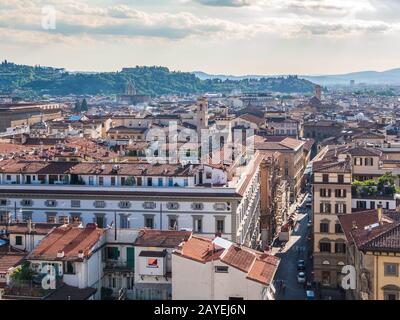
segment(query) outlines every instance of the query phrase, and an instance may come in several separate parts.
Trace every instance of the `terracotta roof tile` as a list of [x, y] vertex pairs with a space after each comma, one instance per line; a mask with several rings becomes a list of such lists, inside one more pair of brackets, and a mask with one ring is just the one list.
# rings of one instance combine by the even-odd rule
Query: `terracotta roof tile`
[[[85, 258], [89, 258], [92, 254], [91, 250], [99, 240], [105, 231], [95, 227], [87, 227], [85, 228], [75, 227], [71, 225], [65, 225], [55, 229], [45, 237], [35, 249], [29, 254], [28, 259], [35, 260], [63, 260], [78, 261], [83, 260], [78, 256], [81, 251], [83, 252]], [[64, 258], [57, 258], [57, 253], [62, 251], [64, 252]]]

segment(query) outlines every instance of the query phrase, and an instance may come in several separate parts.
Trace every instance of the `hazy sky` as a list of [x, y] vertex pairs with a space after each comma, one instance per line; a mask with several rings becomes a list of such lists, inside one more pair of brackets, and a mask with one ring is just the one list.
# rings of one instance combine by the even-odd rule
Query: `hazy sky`
[[[37, 64], [64, 67], [70, 70], [105, 71], [118, 70], [125, 66], [146, 65], [164, 65], [174, 70], [189, 71], [200, 70], [211, 73], [239, 74], [315, 74], [340, 73], [363, 70], [382, 70], [400, 67], [400, 0], [140, 0], [0, 0], [0, 59], [26, 64]], [[55, 16], [55, 29], [51, 29], [53, 18]]]

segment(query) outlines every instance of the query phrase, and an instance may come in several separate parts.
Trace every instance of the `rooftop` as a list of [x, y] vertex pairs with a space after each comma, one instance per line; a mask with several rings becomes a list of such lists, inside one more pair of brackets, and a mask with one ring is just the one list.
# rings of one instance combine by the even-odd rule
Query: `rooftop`
[[[86, 228], [69, 225], [64, 225], [55, 229], [46, 236], [40, 243], [28, 256], [28, 260], [39, 260], [52, 261], [56, 260], [65, 261], [81, 261], [85, 258], [89, 258], [92, 254], [92, 250], [103, 234], [105, 230], [97, 228], [95, 225], [87, 225]], [[63, 256], [59, 258], [58, 254], [63, 252]], [[84, 254], [81, 258], [80, 254]]]

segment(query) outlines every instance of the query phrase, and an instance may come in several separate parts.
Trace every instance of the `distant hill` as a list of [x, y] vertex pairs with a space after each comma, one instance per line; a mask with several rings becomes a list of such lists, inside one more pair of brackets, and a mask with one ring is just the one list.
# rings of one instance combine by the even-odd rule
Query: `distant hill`
[[358, 83], [375, 84], [379, 84], [400, 85], [400, 68], [397, 69], [393, 69], [381, 72], [373, 71], [369, 71], [357, 72], [345, 74], [338, 75], [318, 76], [300, 76], [303, 78], [323, 85], [342, 84], [349, 84], [351, 79]]
[[[366, 71], [350, 73], [346, 74], [330, 75], [313, 76], [305, 75], [299, 75], [298, 77], [325, 86], [330, 85], [348, 85], [352, 79], [357, 83], [364, 83], [373, 85], [375, 84], [379, 84], [400, 85], [400, 68], [381, 72], [373, 71]], [[264, 77], [272, 77], [265, 75], [247, 75], [243, 76], [221, 75], [214, 75], [199, 71], [192, 72], [198, 77], [203, 80], [210, 79], [219, 79], [223, 80], [227, 79], [232, 80], [255, 79], [260, 79]]]
[[212, 79], [201, 79], [192, 73], [171, 71], [167, 68], [157, 66], [147, 67], [139, 66], [125, 69], [119, 72], [69, 72], [61, 68], [19, 65], [5, 61], [0, 66], [0, 93], [14, 92], [20, 95], [39, 95], [48, 94], [52, 95], [87, 94], [117, 94], [122, 92], [126, 83], [129, 79], [133, 80], [138, 93], [154, 96], [166, 94], [217, 93], [229, 93], [233, 90], [240, 90], [244, 92], [257, 92], [308, 93], [313, 91], [314, 84], [309, 81], [295, 76], [263, 78], [257, 79], [221, 80], [216, 78]]

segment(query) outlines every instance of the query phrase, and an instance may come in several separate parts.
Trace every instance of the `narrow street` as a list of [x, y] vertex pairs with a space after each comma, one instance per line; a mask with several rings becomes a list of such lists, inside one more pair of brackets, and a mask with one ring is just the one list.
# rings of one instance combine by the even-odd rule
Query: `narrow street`
[[[281, 258], [280, 266], [277, 271], [276, 278], [276, 300], [302, 300], [306, 299], [306, 292], [305, 285], [297, 282], [297, 264], [298, 260], [305, 260], [307, 281], [309, 281], [312, 268], [312, 263], [309, 258], [309, 254], [308, 254], [310, 245], [307, 239], [309, 226], [307, 226], [311, 209], [308, 208], [305, 213], [298, 213], [297, 218], [297, 222], [288, 242], [286, 244], [283, 250], [280, 253], [280, 246], [274, 247], [273, 246], [272, 253]], [[283, 291], [279, 285], [281, 280], [283, 280], [285, 284], [285, 288]], [[295, 209], [296, 205], [294, 203], [290, 211]]]

